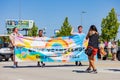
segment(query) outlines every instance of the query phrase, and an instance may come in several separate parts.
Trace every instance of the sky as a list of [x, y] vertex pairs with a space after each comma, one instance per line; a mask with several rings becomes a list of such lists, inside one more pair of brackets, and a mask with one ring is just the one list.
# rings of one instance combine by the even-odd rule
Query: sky
[[[54, 30], [59, 29], [62, 25], [64, 21], [65, 17], [68, 17], [68, 20], [71, 26], [76, 30], [73, 31], [77, 32], [77, 27], [80, 25], [84, 26], [83, 27], [83, 31], [86, 35], [90, 26], [91, 25], [95, 24], [100, 34], [101, 32], [101, 23], [102, 19], [106, 17], [112, 8], [115, 8], [116, 13], [119, 15], [118, 18], [119, 22], [120, 20], [120, 0], [0, 0], [0, 34], [2, 34], [6, 33], [5, 20], [8, 19], [19, 19], [19, 18], [23, 20], [34, 20], [34, 21], [40, 30], [41, 29], [46, 28], [46, 36], [54, 36]], [[118, 38], [120, 35], [120, 28], [119, 31]], [[83, 11], [87, 13], [82, 13]]]

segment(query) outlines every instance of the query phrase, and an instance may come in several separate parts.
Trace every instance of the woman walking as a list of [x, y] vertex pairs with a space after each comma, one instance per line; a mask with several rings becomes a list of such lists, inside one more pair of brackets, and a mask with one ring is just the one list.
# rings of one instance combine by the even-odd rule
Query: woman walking
[[[92, 48], [92, 52], [91, 55], [88, 56], [89, 62], [89, 67], [85, 70], [88, 72], [93, 73], [97, 73], [97, 70], [95, 64], [95, 56], [97, 53], [98, 49], [98, 45], [99, 41], [98, 42], [99, 36], [97, 29], [95, 25], [91, 25], [87, 35], [86, 38], [87, 39], [89, 39], [88, 47], [87, 48], [91, 47]], [[90, 70], [93, 69], [92, 71]]]
[[117, 49], [117, 45], [115, 41], [113, 42], [112, 43], [112, 60], [115, 61], [116, 59]]

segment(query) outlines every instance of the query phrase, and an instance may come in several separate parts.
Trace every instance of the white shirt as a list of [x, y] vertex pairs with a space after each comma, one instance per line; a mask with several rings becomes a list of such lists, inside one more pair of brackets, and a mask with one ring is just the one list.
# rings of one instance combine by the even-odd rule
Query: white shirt
[[18, 36], [24, 36], [22, 34], [18, 33], [11, 33], [12, 34], [9, 36], [13, 47], [15, 43], [15, 37]]
[[108, 48], [111, 48], [112, 46], [111, 42], [108, 42]]

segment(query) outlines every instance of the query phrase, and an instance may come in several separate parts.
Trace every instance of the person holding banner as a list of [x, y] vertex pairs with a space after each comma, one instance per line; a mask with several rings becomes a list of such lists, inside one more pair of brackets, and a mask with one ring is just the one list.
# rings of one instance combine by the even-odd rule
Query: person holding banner
[[[99, 36], [99, 34], [95, 25], [91, 25], [87, 35], [86, 38], [87, 39], [89, 39], [88, 46], [87, 48], [92, 48], [92, 52], [91, 55], [88, 55], [89, 62], [89, 66], [86, 70], [87, 72], [92, 73], [97, 73], [97, 70], [95, 64], [95, 56], [97, 53], [98, 49], [98, 45], [99, 41], [98, 42]], [[91, 67], [93, 69], [91, 72]]]
[[[24, 36], [22, 34], [18, 33], [18, 29], [19, 28], [15, 27], [14, 26], [13, 31], [10, 35], [9, 37], [10, 37], [11, 44], [13, 51], [15, 47], [15, 37], [18, 36]], [[18, 65], [18, 64], [15, 60], [15, 52], [13, 55], [14, 66], [12, 67], [16, 68]]]
[[[43, 30], [39, 30], [38, 35], [39, 37], [43, 37]], [[45, 66], [45, 62], [44, 64], [42, 60], [41, 62], [41, 66], [39, 60], [37, 65], [43, 67]]]
[[[85, 35], [83, 32], [83, 28], [80, 24], [80, 26], [78, 26], [78, 33], [73, 33], [73, 29], [72, 28], [71, 34], [75, 35], [79, 35], [84, 34]], [[81, 66], [82, 66], [82, 65], [81, 61], [75, 61], [75, 65], [78, 66], [78, 65]]]

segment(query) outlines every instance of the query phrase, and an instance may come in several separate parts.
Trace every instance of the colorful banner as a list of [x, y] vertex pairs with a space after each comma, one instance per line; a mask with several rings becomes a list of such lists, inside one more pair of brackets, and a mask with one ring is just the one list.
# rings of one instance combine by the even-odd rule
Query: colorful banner
[[64, 37], [49, 38], [47, 37], [15, 37], [15, 46], [16, 44], [15, 51], [15, 59], [17, 62], [28, 61], [35, 61], [52, 62], [66, 62], [83, 61], [87, 61], [88, 59], [87, 60], [87, 55], [85, 53], [85, 47], [87, 46], [88, 42], [89, 41], [85, 41], [85, 34], [80, 34], [82, 35], [76, 35]]

